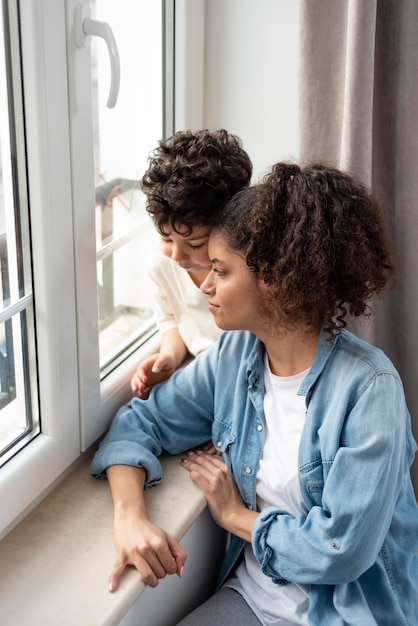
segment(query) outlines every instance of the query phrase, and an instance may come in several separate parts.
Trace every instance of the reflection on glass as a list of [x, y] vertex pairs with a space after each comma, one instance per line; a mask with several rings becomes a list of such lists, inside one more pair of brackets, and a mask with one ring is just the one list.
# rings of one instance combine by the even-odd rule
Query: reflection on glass
[[140, 337], [144, 337], [153, 325], [151, 297], [148, 282], [148, 268], [156, 243], [156, 237], [149, 217], [146, 212], [144, 196], [140, 189], [140, 180], [147, 166], [147, 155], [163, 135], [162, 124], [163, 79], [162, 60], [162, 3], [155, 0], [122, 0], [116, 4], [113, 0], [96, 0], [91, 2], [92, 14], [96, 19], [110, 24], [118, 46], [121, 69], [120, 91], [116, 107], [109, 110], [106, 106], [110, 80], [110, 66], [106, 44], [98, 38], [92, 40], [94, 146], [95, 162], [97, 278], [98, 283], [100, 364], [102, 376], [108, 371], [112, 360]]

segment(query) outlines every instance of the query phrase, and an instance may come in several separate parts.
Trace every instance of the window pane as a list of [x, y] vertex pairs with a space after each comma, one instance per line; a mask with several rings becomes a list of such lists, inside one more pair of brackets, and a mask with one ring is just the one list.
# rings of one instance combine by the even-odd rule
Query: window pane
[[157, 239], [150, 219], [145, 209], [145, 200], [140, 188], [140, 180], [146, 168], [148, 153], [163, 135], [162, 3], [155, 0], [122, 0], [116, 4], [113, 0], [97, 0], [91, 4], [93, 17], [110, 24], [118, 46], [121, 69], [120, 91], [116, 107], [110, 110], [106, 106], [110, 83], [108, 50], [103, 41], [96, 37], [92, 42], [93, 77], [97, 80], [93, 85], [93, 109], [95, 156], [97, 278], [99, 299], [100, 365], [102, 378], [118, 362], [113, 359], [124, 350], [127, 344], [134, 345], [136, 340], [146, 336], [154, 326], [152, 315], [152, 303], [147, 280], [149, 264]]
[[3, 2], [0, 27], [0, 90], [2, 94], [0, 113], [0, 333], [0, 465], [40, 432], [37, 390], [30, 246], [23, 118], [23, 109], [20, 67], [20, 47], [16, 2]]
[[97, 274], [99, 293], [99, 321], [101, 370], [103, 375], [119, 363], [121, 355], [125, 356], [147, 337], [153, 324], [151, 301], [148, 280], [149, 265], [156, 245], [156, 232], [145, 210], [143, 194], [137, 189], [130, 189], [116, 197], [108, 203], [99, 207], [96, 222], [99, 231], [96, 236], [98, 246], [97, 257]]

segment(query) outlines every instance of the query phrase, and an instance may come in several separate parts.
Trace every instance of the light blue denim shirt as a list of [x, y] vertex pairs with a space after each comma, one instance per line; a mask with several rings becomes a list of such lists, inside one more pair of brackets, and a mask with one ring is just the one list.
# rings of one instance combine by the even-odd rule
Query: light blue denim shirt
[[[310, 626], [418, 626], [418, 509], [408, 471], [416, 449], [401, 381], [391, 362], [382, 352], [344, 330], [337, 339], [330, 342], [326, 333], [321, 334], [315, 360], [298, 393], [306, 397], [306, 418], [299, 449], [299, 483], [308, 514], [294, 518], [285, 511], [271, 506], [258, 516], [253, 526], [252, 547], [264, 573], [278, 584], [292, 582], [310, 584], [309, 621]], [[93, 461], [91, 471], [93, 476], [104, 476], [107, 467], [116, 463], [144, 467], [147, 471], [147, 486], [161, 481], [161, 468], [158, 458], [162, 450], [177, 454], [211, 440], [220, 450], [247, 506], [256, 511], [256, 476], [264, 440], [263, 381], [263, 344], [249, 332], [234, 331], [223, 334], [217, 343], [165, 383], [157, 386], [146, 401], [136, 398], [118, 412]], [[245, 542], [233, 536], [221, 570], [219, 584], [233, 571]]]

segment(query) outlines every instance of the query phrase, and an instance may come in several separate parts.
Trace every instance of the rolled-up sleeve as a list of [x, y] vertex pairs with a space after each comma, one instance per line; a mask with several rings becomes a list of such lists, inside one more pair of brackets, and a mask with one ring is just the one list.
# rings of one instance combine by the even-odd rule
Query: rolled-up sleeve
[[[383, 374], [375, 377], [358, 398], [344, 422], [334, 458], [318, 458], [316, 478], [323, 480], [322, 493], [319, 505], [311, 506], [306, 516], [293, 517], [286, 512], [273, 507], [264, 510], [255, 521], [252, 532], [252, 542], [254, 553], [262, 568], [263, 572], [279, 584], [285, 580], [302, 583], [321, 584], [342, 584], [356, 579], [374, 564], [388, 532], [396, 505], [404, 486], [414, 451], [414, 445], [410, 432], [409, 416], [404, 408], [403, 391], [398, 380], [389, 374]], [[330, 419], [338, 419], [335, 413]]]
[[95, 455], [91, 465], [91, 475], [96, 478], [106, 478], [106, 468], [116, 464], [143, 468], [147, 471], [146, 486], [148, 487], [161, 481], [161, 466], [158, 457], [161, 452], [161, 444], [147, 432], [146, 426], [147, 422], [142, 427], [138, 415], [131, 405], [126, 405], [118, 411], [106, 436]]
[[113, 465], [127, 465], [144, 468], [147, 472], [146, 485], [150, 486], [161, 481], [161, 467], [158, 457], [163, 449], [172, 454], [178, 454], [193, 447], [206, 443], [211, 437], [213, 418], [213, 400], [214, 380], [217, 358], [216, 347], [212, 352], [208, 350], [183, 369], [178, 371], [167, 381], [153, 388], [147, 401], [134, 397], [130, 403], [119, 409], [91, 464], [91, 473], [93, 477], [105, 477], [107, 468]]

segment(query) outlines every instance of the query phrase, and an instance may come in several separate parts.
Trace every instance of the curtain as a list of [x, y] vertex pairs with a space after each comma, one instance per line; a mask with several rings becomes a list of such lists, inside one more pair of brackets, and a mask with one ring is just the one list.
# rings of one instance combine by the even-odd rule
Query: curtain
[[[414, 0], [299, 0], [299, 46], [300, 150], [302, 162], [323, 161], [350, 172], [371, 188], [385, 209], [395, 245], [395, 256], [397, 268], [397, 285], [382, 298], [373, 303], [373, 314], [367, 325], [351, 320], [348, 325], [355, 332], [383, 349], [395, 364], [403, 380], [408, 406], [411, 413], [414, 435], [418, 440], [418, 2]], [[411, 469], [415, 488], [418, 494], [418, 460]]]

